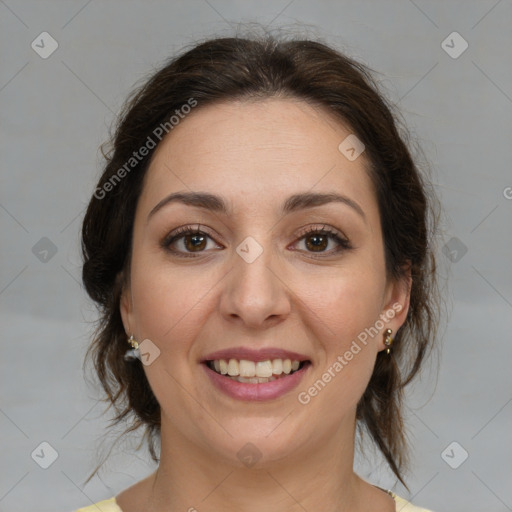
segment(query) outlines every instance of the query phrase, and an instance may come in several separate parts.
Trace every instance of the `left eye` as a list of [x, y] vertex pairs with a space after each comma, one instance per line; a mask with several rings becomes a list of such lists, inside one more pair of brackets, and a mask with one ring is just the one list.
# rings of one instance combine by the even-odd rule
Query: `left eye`
[[[311, 230], [300, 238], [299, 243], [303, 243], [307, 252], [321, 253], [330, 252], [337, 252], [344, 249], [349, 249], [350, 247], [349, 241], [335, 232], [332, 232], [328, 230]], [[330, 250], [329, 248], [330, 242], [334, 243], [334, 249]]]

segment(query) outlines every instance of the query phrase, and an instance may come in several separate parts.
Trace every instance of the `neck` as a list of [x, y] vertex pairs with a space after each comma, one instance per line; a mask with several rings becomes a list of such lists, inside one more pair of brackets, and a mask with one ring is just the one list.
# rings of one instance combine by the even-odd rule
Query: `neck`
[[150, 512], [158, 512], [180, 510], [208, 512], [222, 510], [226, 512], [243, 510], [249, 512], [264, 510], [268, 512], [291, 512], [307, 510], [322, 510], [326, 512], [341, 512], [359, 510], [361, 490], [366, 484], [353, 473], [354, 427], [347, 429], [345, 424], [315, 445], [303, 448], [277, 461], [270, 462], [261, 468], [247, 468], [216, 456], [213, 452], [202, 449], [179, 434], [162, 417], [161, 461], [153, 481]]

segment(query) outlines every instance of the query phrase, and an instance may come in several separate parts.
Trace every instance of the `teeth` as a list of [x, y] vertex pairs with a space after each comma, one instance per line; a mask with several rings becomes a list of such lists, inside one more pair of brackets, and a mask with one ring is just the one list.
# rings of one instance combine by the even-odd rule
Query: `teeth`
[[260, 383], [265, 382], [269, 382], [283, 374], [287, 375], [299, 369], [301, 361], [288, 359], [279, 359], [260, 361], [256, 362], [248, 360], [224, 359], [215, 360], [209, 365], [218, 373], [229, 376], [240, 382]]
[[238, 361], [234, 359], [230, 359], [227, 366], [227, 372], [229, 376], [238, 376], [239, 374], [239, 365]]
[[265, 360], [267, 361], [260, 361], [256, 363], [256, 376], [259, 377], [264, 378], [271, 377], [273, 373], [273, 366], [271, 361], [269, 360]]
[[234, 377], [234, 380], [244, 383], [251, 383], [255, 384], [256, 383], [262, 383], [271, 382], [277, 379], [275, 378], [277, 377], [271, 377], [267, 378], [257, 377], [246, 378], [242, 377]]
[[239, 372], [240, 376], [245, 377], [254, 377], [256, 374], [256, 364], [252, 361], [244, 360], [240, 360], [239, 367]]
[[278, 375], [280, 375], [283, 371], [283, 367], [282, 360], [280, 359], [274, 359], [272, 363], [273, 367], [273, 374]]

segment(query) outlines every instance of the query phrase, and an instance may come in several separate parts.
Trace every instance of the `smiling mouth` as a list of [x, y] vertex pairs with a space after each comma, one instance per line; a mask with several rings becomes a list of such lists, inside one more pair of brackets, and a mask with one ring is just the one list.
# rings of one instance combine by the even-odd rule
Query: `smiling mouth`
[[276, 359], [260, 361], [253, 361], [242, 359], [217, 359], [205, 361], [207, 366], [218, 374], [240, 383], [260, 384], [270, 382], [290, 376], [310, 363], [309, 361], [301, 361], [289, 359]]

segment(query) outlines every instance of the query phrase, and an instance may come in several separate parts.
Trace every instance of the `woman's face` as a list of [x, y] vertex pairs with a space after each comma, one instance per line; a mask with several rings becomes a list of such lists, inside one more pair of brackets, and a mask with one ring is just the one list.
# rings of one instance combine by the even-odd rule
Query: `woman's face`
[[395, 333], [405, 319], [408, 303], [407, 287], [386, 280], [383, 240], [375, 193], [366, 168], [365, 154], [350, 150], [350, 140], [339, 146], [352, 133], [323, 110], [296, 99], [270, 99], [262, 101], [217, 104], [193, 110], [159, 145], [149, 166], [137, 208], [134, 229], [130, 284], [124, 291], [121, 307], [125, 329], [143, 343], [141, 351], [146, 375], [162, 410], [162, 436], [231, 463], [244, 464], [252, 457], [263, 463], [308, 452], [344, 435], [352, 439], [356, 406], [370, 379], [378, 350], [384, 350], [384, 331], [390, 327]]

